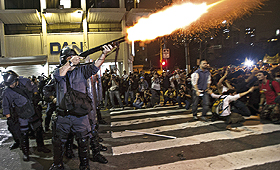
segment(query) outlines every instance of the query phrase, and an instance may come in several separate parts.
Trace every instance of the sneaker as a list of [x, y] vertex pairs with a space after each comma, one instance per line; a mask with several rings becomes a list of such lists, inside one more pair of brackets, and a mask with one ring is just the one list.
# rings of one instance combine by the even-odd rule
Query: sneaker
[[208, 120], [206, 117], [202, 116], [199, 118], [203, 121], [207, 122]]
[[197, 116], [193, 116], [193, 120], [197, 121], [198, 119], [198, 117]]

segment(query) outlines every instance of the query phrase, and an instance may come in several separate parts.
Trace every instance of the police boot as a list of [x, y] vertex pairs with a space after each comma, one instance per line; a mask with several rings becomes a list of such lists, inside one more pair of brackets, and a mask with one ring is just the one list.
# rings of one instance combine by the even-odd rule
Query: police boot
[[96, 136], [92, 137], [90, 142], [91, 146], [92, 153], [93, 157], [92, 156], [92, 161], [101, 163], [105, 164], [109, 162], [108, 161], [104, 156], [100, 154], [100, 150], [99, 141], [98, 143], [97, 139]]
[[65, 144], [62, 142], [61, 142], [59, 138], [55, 137], [54, 136], [52, 140], [53, 146], [53, 158], [54, 162], [49, 169], [50, 170], [64, 170], [63, 161], [63, 151]]
[[23, 154], [23, 159], [24, 161], [28, 161], [30, 160], [29, 153], [29, 144], [28, 131], [25, 131], [21, 133], [21, 147]]
[[80, 163], [79, 169], [82, 170], [88, 170], [90, 169], [89, 164], [89, 152], [88, 137], [84, 138], [79, 138], [78, 141], [78, 151], [79, 155]]
[[107, 151], [107, 147], [101, 144], [99, 144], [99, 147], [100, 151]]
[[18, 148], [20, 145], [20, 140], [15, 140], [15, 144], [14, 142], [9, 148], [11, 150]]
[[75, 156], [73, 152], [73, 145], [74, 135], [71, 133], [70, 133], [67, 140], [65, 144], [66, 152], [65, 151], [65, 156], [70, 159], [74, 158]]
[[37, 150], [38, 152], [49, 153], [51, 152], [51, 150], [45, 147], [43, 137], [42, 133], [43, 135], [43, 129], [41, 126], [39, 127], [35, 130], [35, 134], [37, 146]]
[[101, 138], [97, 133], [97, 138], [98, 142], [103, 142], [103, 138]]

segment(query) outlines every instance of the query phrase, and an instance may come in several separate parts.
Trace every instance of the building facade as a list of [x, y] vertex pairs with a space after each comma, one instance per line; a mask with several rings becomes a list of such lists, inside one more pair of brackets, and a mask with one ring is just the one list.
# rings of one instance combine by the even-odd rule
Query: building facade
[[[143, 9], [138, 9], [132, 8], [134, 1], [116, 0], [113, 1], [87, 0], [5, 0], [0, 0], [0, 38], [1, 54], [0, 63], [1, 71], [12, 69], [24, 76], [48, 74], [59, 64], [59, 52], [65, 45], [75, 44], [82, 52], [126, 35], [125, 32], [126, 27], [133, 25], [139, 17], [150, 14], [151, 10]], [[117, 64], [119, 75], [124, 70], [133, 71], [133, 58], [131, 49], [131, 43], [125, 42], [120, 44], [120, 48], [117, 60]], [[114, 53], [106, 58], [106, 64], [105, 62], [100, 70], [110, 69], [114, 69], [115, 65], [115, 55]], [[87, 57], [87, 60], [95, 60], [100, 56], [101, 52], [97, 52]]]

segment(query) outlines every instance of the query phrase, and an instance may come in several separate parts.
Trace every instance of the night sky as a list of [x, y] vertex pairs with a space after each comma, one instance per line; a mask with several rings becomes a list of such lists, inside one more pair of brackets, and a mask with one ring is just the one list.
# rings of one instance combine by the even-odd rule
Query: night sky
[[264, 6], [259, 10], [255, 10], [252, 14], [251, 16], [244, 16], [242, 20], [238, 20], [233, 23], [237, 26], [241, 26], [243, 25], [246, 27], [255, 27], [256, 29], [256, 36], [257, 40], [261, 39], [262, 38], [269, 38], [275, 35], [275, 31], [276, 29], [280, 29], [280, 10], [279, 12], [280, 6], [280, 0], [270, 0], [266, 2], [264, 2]]
[[[269, 0], [263, 3], [265, 4], [259, 9], [254, 10], [250, 15], [243, 16], [242, 18], [237, 20], [233, 22], [234, 27], [240, 28], [242, 34], [245, 31], [241, 30], [247, 27], [256, 28], [256, 41], [263, 39], [268, 39], [276, 35], [276, 29], [280, 29], [280, 0]], [[179, 68], [184, 68], [185, 66], [184, 48], [173, 47], [172, 43], [169, 43], [168, 46], [171, 50], [171, 57], [169, 61], [170, 69], [174, 69], [177, 65]], [[141, 0], [141, 1], [138, 7], [140, 8], [155, 9], [155, 8], [159, 9], [160, 6], [164, 6], [168, 0], [163, 1], [153, 0]], [[159, 60], [158, 56], [151, 55], [153, 63], [154, 61], [153, 65], [159, 65], [158, 59]], [[196, 62], [197, 54], [191, 54], [191, 61], [193, 67]], [[196, 46], [192, 48], [197, 48]]]

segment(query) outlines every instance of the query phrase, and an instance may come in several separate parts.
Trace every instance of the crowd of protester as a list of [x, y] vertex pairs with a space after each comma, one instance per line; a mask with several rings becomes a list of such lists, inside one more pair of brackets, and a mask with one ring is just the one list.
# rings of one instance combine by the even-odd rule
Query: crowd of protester
[[[183, 108], [189, 110], [193, 104], [194, 97], [191, 74], [199, 68], [195, 68], [189, 73], [184, 70], [176, 69], [173, 71], [164, 71], [160, 73], [156, 70], [148, 72], [138, 71], [128, 73], [124, 70], [123, 75], [118, 75], [113, 71], [106, 70], [101, 77], [103, 98], [101, 105], [103, 109], [108, 109], [113, 110], [119, 106], [122, 110], [126, 107], [133, 107], [134, 109], [149, 108], [170, 105], [178, 105], [178, 108]], [[274, 88], [275, 96], [270, 96], [273, 98], [277, 97], [280, 89], [278, 89], [280, 78], [280, 66], [268, 64], [260, 64], [258, 65], [249, 67], [247, 66], [226, 66], [222, 68], [215, 68], [208, 65], [207, 69], [211, 74], [211, 83], [209, 89], [213, 93], [218, 95], [227, 94], [240, 94], [249, 90], [253, 86], [255, 87], [253, 91], [239, 98], [238, 100], [230, 102], [232, 112], [247, 116], [260, 114], [261, 109], [268, 113], [271, 108], [267, 110], [265, 106], [268, 103], [273, 105], [269, 107], [274, 108], [275, 102], [266, 102], [271, 99], [261, 100], [264, 93], [261, 89], [262, 80], [258, 79], [258, 73], [264, 73], [268, 80], [271, 81], [278, 82]], [[37, 99], [42, 101], [42, 105], [46, 105], [48, 104], [44, 99], [43, 88], [51, 78], [51, 74], [47, 77], [43, 74], [40, 76], [30, 76], [29, 79], [38, 86], [39, 95]], [[265, 116], [261, 114], [262, 118], [268, 118], [274, 121], [279, 119], [278, 112], [277, 110], [276, 116], [269, 116], [269, 113]], [[211, 108], [216, 99], [210, 98], [209, 108]], [[4, 85], [0, 86], [3, 91]], [[203, 102], [200, 102], [201, 106], [203, 106]]]
[[[255, 66], [226, 66], [222, 68], [217, 68], [211, 67], [206, 60], [201, 60], [198, 68], [194, 68], [189, 74], [184, 70], [176, 69], [173, 71], [162, 71], [164, 72], [152, 71], [146, 73], [142, 71], [138, 71], [128, 74], [125, 70], [123, 75], [118, 75], [112, 70], [106, 70], [100, 79], [99, 75], [89, 78], [95, 81], [93, 86], [96, 95], [95, 98], [97, 102], [94, 106], [97, 112], [93, 114], [97, 117], [97, 121], [92, 128], [94, 136], [90, 140], [94, 162], [106, 163], [109, 161], [99, 153], [108, 149], [101, 144], [102, 140], [98, 135], [97, 131], [100, 124], [107, 124], [101, 117], [100, 108], [114, 110], [118, 107], [122, 110], [126, 107], [133, 107], [134, 109], [153, 108], [161, 106], [171, 106], [178, 105], [178, 108], [183, 108], [192, 112], [194, 121], [199, 120], [197, 116], [199, 106], [202, 106], [202, 116], [200, 116], [200, 120], [204, 121], [210, 121], [223, 120], [227, 123], [238, 123], [244, 121], [244, 117], [249, 117], [252, 115], [259, 115], [260, 119], [264, 120], [268, 120], [276, 124], [280, 124], [280, 115], [279, 111], [280, 95], [280, 65], [263, 64], [261, 63]], [[50, 131], [50, 123], [52, 114], [57, 110], [55, 95], [55, 90], [49, 90], [52, 94], [48, 96], [46, 93], [47, 82], [53, 80], [50, 74], [48, 78], [43, 75], [37, 77], [33, 76], [29, 77], [30, 87], [34, 90], [32, 98], [34, 109], [40, 123], [38, 127], [31, 129], [34, 131], [39, 152], [50, 153], [49, 149], [45, 147], [42, 134], [43, 130], [42, 121], [43, 116], [42, 114], [43, 106], [47, 105], [46, 115], [44, 124], [45, 132]], [[29, 161], [28, 130], [24, 131], [20, 128], [21, 134], [13, 134], [15, 142], [9, 149], [16, 149], [20, 144], [24, 155], [23, 160]], [[66, 150], [65, 155], [69, 158], [73, 158], [73, 138], [69, 134], [65, 147]], [[15, 79], [12, 84], [9, 84], [10, 90], [17, 81], [24, 80], [11, 70], [7, 75]], [[8, 123], [11, 133], [20, 129], [11, 129], [14, 125], [9, 124], [11, 117], [7, 117]], [[0, 95], [5, 88], [5, 84], [0, 84]], [[63, 165], [61, 162], [55, 163], [51, 167]], [[10, 79], [6, 77], [6, 87]], [[211, 112], [211, 118], [206, 113]], [[18, 90], [18, 94], [25, 94]], [[57, 158], [55, 160], [63, 161]], [[13, 89], [16, 93], [16, 88]], [[100, 95], [101, 91], [104, 94]], [[26, 119], [19, 119], [22, 121]]]
[[[113, 110], [118, 106], [122, 109], [126, 106], [134, 107], [136, 109], [169, 105], [178, 105], [178, 108], [190, 109], [195, 99], [193, 95], [196, 95], [192, 82], [192, 75], [198, 68], [194, 68], [191, 73], [187, 73], [186, 70], [175, 69], [174, 71], [164, 71], [160, 73], [157, 71], [151, 71], [148, 73], [141, 71], [130, 72], [128, 75], [125, 70], [123, 75], [117, 75], [116, 72], [107, 70], [102, 74], [103, 100], [103, 108], [107, 108]], [[230, 97], [226, 100], [230, 103], [230, 109], [232, 113], [237, 113], [243, 116], [247, 116], [260, 114], [260, 112], [269, 112], [265, 106], [270, 104], [272, 108], [276, 107], [272, 116], [269, 114], [261, 117], [269, 119], [275, 122], [279, 120], [278, 112], [279, 112], [278, 104], [274, 103], [274, 99], [280, 94], [279, 84], [280, 78], [280, 65], [263, 64], [263, 63], [253, 66], [226, 66], [222, 68], [217, 68], [211, 67], [207, 62], [207, 70], [209, 71], [211, 78], [209, 79], [210, 85], [205, 92], [211, 96], [208, 103], [199, 102], [198, 105], [210, 105], [205, 109], [209, 112], [213, 104], [217, 99], [211, 93], [218, 95], [233, 95], [240, 94], [238, 98], [228, 101]], [[264, 87], [265, 85], [260, 75], [263, 74], [268, 81], [264, 81], [269, 86], [269, 81], [272, 82], [274, 94], [267, 94], [263, 91], [262, 83]], [[262, 96], [266, 97], [266, 101], [261, 101], [263, 97]], [[198, 120], [195, 114], [194, 113], [194, 118]], [[241, 93], [248, 92], [245, 94]], [[272, 102], [267, 101], [273, 100]]]

